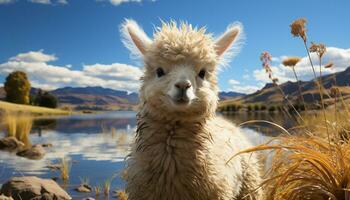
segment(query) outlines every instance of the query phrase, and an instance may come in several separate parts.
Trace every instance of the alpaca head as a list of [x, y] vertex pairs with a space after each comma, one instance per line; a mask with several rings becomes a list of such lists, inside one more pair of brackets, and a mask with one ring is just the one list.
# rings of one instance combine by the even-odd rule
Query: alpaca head
[[218, 99], [217, 78], [217, 67], [224, 61], [226, 56], [232, 54], [233, 45], [242, 31], [239, 24], [229, 26], [226, 32], [216, 39], [206, 32], [205, 28], [197, 29], [186, 23], [182, 23], [178, 26], [175, 22], [163, 23], [161, 27], [156, 28], [153, 39], [149, 38], [136, 22], [131, 20], [126, 20], [121, 29], [126, 47], [130, 49], [133, 54], [141, 58], [144, 64], [144, 74], [142, 78], [142, 85], [140, 91], [140, 99], [142, 104], [151, 112], [159, 116], [176, 117], [183, 119], [199, 117], [215, 113]]

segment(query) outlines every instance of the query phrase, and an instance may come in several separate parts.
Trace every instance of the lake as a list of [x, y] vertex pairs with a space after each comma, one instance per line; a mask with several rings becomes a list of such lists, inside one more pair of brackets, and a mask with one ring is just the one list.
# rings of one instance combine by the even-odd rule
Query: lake
[[[105, 197], [101, 194], [99, 199], [113, 199], [112, 191], [116, 189], [123, 189], [125, 184], [119, 175], [123, 172], [124, 164], [124, 159], [128, 153], [129, 145], [133, 139], [136, 126], [136, 113], [131, 111], [118, 111], [97, 114], [75, 115], [67, 116], [35, 119], [29, 137], [30, 144], [44, 144], [51, 143], [52, 147], [48, 148], [45, 156], [40, 160], [32, 160], [25, 158], [16, 156], [16, 154], [4, 151], [0, 151], [0, 183], [3, 183], [11, 177], [16, 176], [33, 175], [45, 178], [51, 178], [60, 177], [60, 171], [49, 169], [47, 165], [60, 163], [62, 158], [66, 158], [70, 160], [70, 178], [68, 182], [64, 183], [58, 179], [58, 181], [68, 192], [74, 199], [82, 199], [89, 196], [96, 198], [94, 193], [77, 193], [74, 189], [80, 184], [82, 179], [89, 179], [90, 186], [102, 185], [107, 179], [112, 180], [111, 185], [111, 193], [110, 197]], [[259, 114], [241, 114], [223, 115], [224, 117], [237, 124], [254, 119], [259, 119], [272, 121], [285, 127], [291, 126], [290, 120], [284, 118], [278, 114], [261, 113]], [[279, 130], [269, 128], [268, 126], [261, 124], [256, 125], [251, 124], [242, 128], [249, 139], [255, 144], [263, 143], [280, 132]], [[5, 130], [0, 132], [1, 138], [6, 136]]]

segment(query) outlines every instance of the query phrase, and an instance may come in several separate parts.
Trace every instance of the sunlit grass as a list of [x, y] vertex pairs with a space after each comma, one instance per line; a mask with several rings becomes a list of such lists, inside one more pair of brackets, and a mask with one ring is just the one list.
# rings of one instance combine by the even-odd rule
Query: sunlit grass
[[115, 191], [115, 193], [116, 197], [120, 200], [127, 200], [128, 198], [127, 197], [127, 193], [126, 195], [125, 191], [121, 190], [119, 190]]
[[[308, 38], [306, 34], [306, 19], [300, 19], [293, 22], [291, 26], [291, 33], [295, 36], [301, 38], [306, 49], [315, 80], [315, 85], [319, 91], [322, 112], [311, 114], [309, 113], [298, 119], [298, 125], [289, 130], [279, 127], [283, 134], [269, 142], [240, 152], [245, 153], [268, 150], [272, 156], [271, 164], [265, 175], [265, 179], [260, 187], [264, 187], [267, 199], [276, 200], [301, 200], [305, 199], [326, 200], [346, 200], [350, 199], [350, 145], [349, 141], [350, 125], [350, 113], [348, 107], [339, 90], [335, 91], [332, 97], [328, 95], [331, 100], [334, 100], [334, 105], [328, 108], [325, 107], [323, 96], [324, 92], [328, 93], [323, 87], [321, 78], [322, 74], [321, 65], [323, 55], [326, 51], [326, 46], [320, 43], [318, 47], [313, 43], [309, 49], [307, 44]], [[317, 77], [314, 66], [311, 59], [310, 52], [316, 53], [319, 60], [320, 70], [319, 77]], [[282, 93], [285, 99], [288, 98]], [[274, 127], [278, 127], [277, 123]]]
[[83, 185], [89, 185], [90, 181], [88, 177], [79, 177], [80, 180], [80, 184]]
[[111, 179], [106, 179], [104, 182], [103, 187], [103, 191], [105, 196], [109, 196], [111, 183]]
[[101, 194], [102, 190], [102, 186], [100, 185], [96, 185], [93, 189], [95, 193], [96, 196], [99, 196]]
[[17, 104], [1, 101], [0, 102], [0, 111], [4, 112], [17, 113], [25, 113], [33, 115], [64, 115], [71, 114], [71, 111], [64, 110], [58, 109], [54, 109], [36, 106], [26, 105]]
[[8, 137], [14, 137], [18, 140], [24, 143], [26, 147], [30, 147], [31, 145], [30, 139], [29, 136], [31, 129], [32, 129], [33, 121], [32, 117], [30, 115], [20, 114], [15, 114], [5, 113], [1, 116], [3, 120], [3, 125], [4, 127]]
[[61, 169], [60, 167], [61, 173], [61, 179], [64, 181], [68, 181], [70, 176], [70, 174], [71, 164], [70, 159], [69, 159], [65, 157], [61, 159]]

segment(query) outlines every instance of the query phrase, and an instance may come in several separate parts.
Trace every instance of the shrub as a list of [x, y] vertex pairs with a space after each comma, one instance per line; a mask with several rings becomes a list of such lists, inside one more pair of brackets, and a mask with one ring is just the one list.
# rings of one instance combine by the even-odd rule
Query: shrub
[[274, 112], [276, 109], [277, 108], [273, 105], [269, 107], [268, 111], [270, 112]]
[[261, 105], [260, 110], [264, 111], [265, 110], [267, 109], [266, 105]]
[[254, 110], [257, 111], [261, 110], [260, 109], [260, 106], [257, 104], [254, 105]]
[[249, 111], [252, 111], [253, 109], [253, 107], [250, 103], [247, 107], [248, 112]]
[[57, 103], [58, 105], [57, 98], [51, 94], [47, 92], [42, 93], [40, 89], [35, 99], [36, 105], [44, 107], [53, 108], [57, 108]]
[[6, 92], [6, 101], [19, 104], [29, 104], [30, 102], [30, 96], [29, 98], [30, 90], [31, 86], [26, 74], [27, 73], [25, 73], [21, 71], [17, 71], [10, 73], [6, 78], [6, 80], [4, 84], [4, 88]]

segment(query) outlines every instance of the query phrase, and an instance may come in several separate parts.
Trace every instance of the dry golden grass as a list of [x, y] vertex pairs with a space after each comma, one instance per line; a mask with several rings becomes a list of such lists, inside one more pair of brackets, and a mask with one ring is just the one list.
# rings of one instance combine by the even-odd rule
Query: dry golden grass
[[107, 196], [109, 196], [110, 191], [111, 181], [110, 179], [106, 179], [103, 186], [104, 195]]
[[67, 181], [69, 180], [69, 176], [70, 172], [71, 164], [70, 160], [67, 158], [65, 157], [61, 159], [61, 169], [60, 167], [61, 173], [61, 178], [63, 181]]
[[281, 137], [277, 139], [278, 144], [273, 144], [261, 145], [245, 151], [246, 152], [261, 150], [274, 150], [274, 154], [271, 168], [268, 172], [266, 181], [263, 184], [267, 192], [266, 196], [270, 199], [282, 200], [286, 199], [290, 200], [309, 199], [325, 200], [332, 199], [334, 200], [349, 199], [350, 179], [350, 146], [348, 142], [338, 143], [334, 142], [330, 143], [325, 139], [315, 136], [309, 136], [301, 137], [290, 136], [286, 137]]
[[102, 190], [102, 186], [100, 185], [98, 185], [94, 187], [94, 191], [96, 196], [99, 196], [100, 195]]
[[[280, 136], [265, 144], [250, 148], [239, 153], [247, 153], [267, 150], [272, 154], [271, 167], [266, 171], [265, 180], [260, 187], [264, 187], [266, 194], [266, 199], [271, 200], [302, 200], [306, 199], [317, 200], [350, 200], [350, 144], [349, 140], [350, 126], [350, 112], [348, 106], [348, 100], [343, 98], [342, 92], [333, 89], [333, 97], [329, 96], [329, 101], [334, 101], [334, 105], [326, 110], [324, 104], [324, 100], [321, 94], [320, 102], [322, 106], [322, 112], [313, 116], [309, 114], [303, 117], [303, 121], [299, 119], [299, 125], [293, 128], [294, 135], [286, 134]], [[306, 49], [315, 78], [319, 94], [323, 93], [321, 74], [321, 60], [326, 50], [325, 44], [312, 44], [310, 50], [307, 48], [306, 23], [306, 19], [300, 19], [293, 22], [291, 26], [291, 31], [292, 35], [302, 38]], [[310, 52], [314, 52], [319, 56], [320, 74], [318, 78], [316, 74], [314, 66], [311, 59]]]
[[69, 111], [57, 109], [54, 109], [42, 107], [27, 105], [16, 104], [2, 101], [0, 101], [0, 112], [20, 113], [24, 113], [34, 115], [64, 115], [71, 114], [71, 112]]
[[32, 128], [33, 121], [32, 117], [28, 115], [18, 114], [13, 114], [5, 113], [0, 117], [2, 120], [2, 124], [4, 127], [7, 134], [7, 136], [11, 137], [11, 136], [15, 137], [20, 141], [24, 143], [26, 147], [30, 147], [31, 145], [29, 135]]
[[127, 194], [124, 192], [126, 191], [118, 190], [115, 192], [116, 197], [120, 200], [127, 200], [128, 198], [127, 199]]

